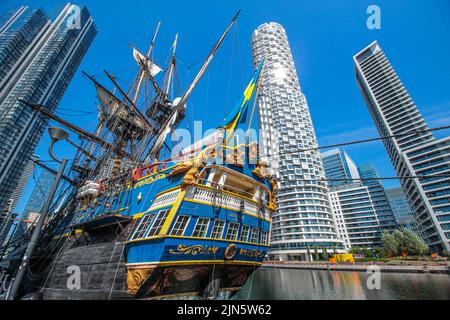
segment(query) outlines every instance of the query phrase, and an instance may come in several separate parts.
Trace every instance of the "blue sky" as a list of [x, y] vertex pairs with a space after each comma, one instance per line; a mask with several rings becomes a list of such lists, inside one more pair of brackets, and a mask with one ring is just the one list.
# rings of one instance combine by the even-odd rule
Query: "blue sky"
[[[191, 119], [204, 121], [204, 127], [215, 127], [233, 106], [252, 74], [250, 39], [252, 31], [262, 23], [272, 21], [282, 24], [287, 32], [302, 89], [308, 101], [319, 144], [323, 145], [370, 137], [378, 135], [355, 81], [352, 56], [374, 40], [378, 40], [397, 72], [431, 127], [450, 124], [450, 61], [448, 57], [450, 50], [450, 2], [446, 0], [424, 1], [330, 1], [146, 1], [142, 0], [116, 1], [93, 0], [74, 2], [79, 5], [87, 5], [95, 21], [99, 32], [61, 103], [61, 107], [90, 111], [94, 110], [95, 92], [89, 81], [80, 74], [81, 69], [98, 76], [103, 83], [108, 83], [102, 73], [104, 68], [114, 74], [126, 85], [137, 71], [126, 40], [145, 52], [157, 21], [162, 20], [154, 54], [154, 59], [164, 65], [175, 33], [179, 31], [178, 70], [181, 87], [185, 87], [203, 59], [237, 10], [242, 8], [237, 27], [232, 29], [208, 71], [188, 103], [188, 115]], [[370, 162], [375, 165], [381, 176], [394, 176], [394, 171], [383, 146], [380, 142], [352, 146], [345, 149], [357, 164]], [[21, 1], [3, 0], [0, 5], [1, 12], [6, 8], [23, 4], [42, 8], [52, 20], [64, 6], [65, 1], [46, 0]], [[366, 28], [367, 8], [371, 3], [381, 7], [381, 30], [370, 30]], [[85, 117], [65, 117], [85, 128], [94, 130], [95, 114]], [[45, 136], [35, 153], [48, 160], [47, 149], [49, 139]], [[71, 158], [74, 153], [72, 148], [62, 143], [56, 152]], [[32, 188], [30, 183], [18, 207], [19, 211]], [[385, 181], [385, 187], [397, 186], [397, 181]], [[448, 132], [441, 132], [437, 136], [448, 135]]]

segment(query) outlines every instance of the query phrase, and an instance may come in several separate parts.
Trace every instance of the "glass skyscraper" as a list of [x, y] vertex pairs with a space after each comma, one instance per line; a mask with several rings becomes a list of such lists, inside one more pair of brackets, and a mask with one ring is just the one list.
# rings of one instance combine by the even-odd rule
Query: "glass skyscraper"
[[381, 238], [382, 232], [394, 230], [397, 226], [383, 187], [378, 180], [365, 180], [363, 179], [378, 178], [378, 174], [373, 166], [369, 164], [357, 166], [346, 152], [342, 148], [332, 149], [321, 154], [326, 174], [330, 188], [330, 194], [332, 205], [332, 209], [335, 216], [339, 236], [344, 239], [346, 248], [353, 247], [359, 247], [372, 248], [381, 245]]
[[55, 20], [51, 23], [41, 9], [33, 9], [26, 7], [7, 11], [0, 20], [0, 138], [1, 142], [0, 147], [0, 210], [5, 207], [12, 194], [17, 187], [18, 181], [43, 133], [48, 121], [17, 99], [21, 99], [33, 104], [41, 104], [48, 112], [54, 112], [57, 106], [94, 38], [97, 32], [91, 16], [85, 6], [81, 9], [75, 5], [67, 4]]
[[375, 209], [381, 228], [385, 231], [392, 231], [397, 228], [397, 225], [383, 186], [377, 178], [379, 178], [379, 174], [375, 168], [372, 164], [363, 164], [358, 166], [358, 170], [359, 174], [362, 179], [362, 184], [368, 187]]
[[404, 86], [378, 43], [376, 41], [353, 56], [357, 81], [370, 113], [381, 136], [398, 135], [392, 138], [383, 140], [384, 145], [396, 171], [398, 176], [426, 176], [422, 178], [414, 178], [400, 179], [402, 189], [410, 204], [421, 235], [433, 251], [440, 252], [444, 250], [450, 253], [450, 178], [446, 176], [450, 171], [450, 137], [437, 140], [430, 131], [425, 131], [428, 127], [413, 100]]
[[392, 210], [397, 223], [400, 228], [404, 228], [419, 234], [419, 231], [416, 223], [413, 217], [411, 208], [401, 188], [394, 188], [386, 189], [386, 195], [390, 204]]
[[36, 184], [26, 205], [24, 211], [23, 219], [27, 219], [29, 213], [40, 213], [43, 206], [48, 196], [50, 189], [55, 178], [54, 174], [46, 170], [43, 170], [38, 179]]
[[[344, 150], [340, 148], [336, 148], [322, 153], [321, 154], [326, 176], [328, 180], [328, 185], [331, 187], [355, 182], [351, 179], [360, 179], [357, 167], [353, 161]], [[344, 180], [348, 178], [350, 180]]]
[[266, 55], [264, 74], [259, 96], [259, 115], [262, 134], [262, 150], [269, 158], [272, 164], [279, 163], [275, 171], [280, 184], [277, 199], [278, 209], [273, 218], [272, 236], [270, 253], [272, 257], [284, 260], [297, 259], [311, 259], [310, 251], [314, 248], [317, 252], [343, 250], [343, 241], [338, 238], [336, 228], [330, 206], [327, 183], [323, 180], [325, 176], [319, 150], [314, 150], [318, 145], [306, 99], [301, 90], [285, 30], [281, 25], [272, 22], [261, 25], [253, 32], [252, 42], [253, 61], [255, 68]]
[[35, 162], [32, 160], [38, 160], [40, 156], [34, 155], [32, 155], [32, 156], [22, 173], [19, 179], [17, 186], [11, 196], [8, 202], [8, 207], [10, 207], [11, 212], [13, 212], [15, 207], [17, 204], [29, 180], [33, 173], [33, 171], [35, 167]]

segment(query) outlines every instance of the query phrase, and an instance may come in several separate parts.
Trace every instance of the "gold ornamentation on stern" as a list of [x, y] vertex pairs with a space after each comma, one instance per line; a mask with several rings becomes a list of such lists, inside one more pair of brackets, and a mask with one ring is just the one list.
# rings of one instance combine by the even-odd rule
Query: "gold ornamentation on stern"
[[265, 256], [264, 252], [259, 250], [253, 249], [240, 249], [239, 254], [239, 255], [251, 257], [258, 257], [260, 258]]
[[132, 294], [136, 294], [148, 277], [150, 273], [154, 269], [150, 268], [152, 269], [129, 269], [127, 272], [127, 281], [128, 293]]
[[271, 196], [271, 200], [269, 204], [269, 209], [273, 210], [274, 212], [277, 208], [276, 203], [276, 197], [278, 186], [276, 181], [272, 179], [270, 182], [271, 187], [272, 189]]
[[204, 163], [197, 160], [195, 161], [194, 161], [191, 167], [184, 177], [183, 176], [182, 185], [183, 186], [191, 185], [196, 183], [200, 168], [203, 164]]
[[244, 150], [240, 149], [237, 148], [227, 154], [226, 158], [226, 162], [229, 164], [231, 164], [239, 167], [243, 167], [244, 165], [244, 160], [245, 154]]
[[179, 164], [168, 174], [168, 177], [172, 177], [181, 173], [187, 172], [187, 171], [193, 167], [194, 163], [193, 159], [188, 161], [186, 161]]
[[236, 253], [237, 249], [236, 245], [234, 244], [230, 244], [226, 249], [224, 254], [224, 258], [227, 260], [229, 260], [233, 259]]
[[195, 255], [193, 256], [202, 254], [207, 255], [215, 254], [218, 250], [218, 247], [211, 247], [199, 245], [195, 245], [187, 246], [181, 244], [177, 246], [176, 250], [170, 249], [169, 252], [171, 254], [176, 254]]
[[252, 173], [263, 179], [272, 179], [273, 177], [273, 173], [270, 167], [270, 165], [261, 161], [258, 161], [256, 166]]

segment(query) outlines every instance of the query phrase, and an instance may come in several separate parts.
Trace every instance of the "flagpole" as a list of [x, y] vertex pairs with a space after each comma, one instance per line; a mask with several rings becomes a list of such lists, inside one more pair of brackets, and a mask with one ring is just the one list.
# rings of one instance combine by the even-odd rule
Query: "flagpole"
[[247, 140], [249, 136], [253, 117], [259, 93], [260, 85], [261, 87], [262, 80], [264, 76], [264, 71], [266, 64], [266, 59], [268, 54], [266, 50], [266, 52], [264, 58], [264, 62], [262, 68], [261, 67], [261, 72], [257, 83], [255, 96], [249, 121], [248, 129], [247, 130], [244, 141], [244, 145], [248, 144], [247, 143]]

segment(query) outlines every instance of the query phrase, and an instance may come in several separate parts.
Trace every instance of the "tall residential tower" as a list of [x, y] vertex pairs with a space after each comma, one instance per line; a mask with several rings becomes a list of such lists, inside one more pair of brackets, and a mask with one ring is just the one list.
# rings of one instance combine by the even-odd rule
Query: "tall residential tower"
[[448, 175], [450, 171], [450, 137], [436, 140], [430, 131], [425, 131], [428, 127], [414, 102], [379, 45], [376, 41], [353, 56], [357, 81], [372, 117], [381, 136], [398, 135], [390, 139], [384, 139], [383, 142], [398, 176], [427, 176], [423, 178], [401, 179], [401, 187], [410, 204], [421, 235], [425, 239], [432, 250], [439, 252], [445, 250], [450, 253], [450, 179]]
[[285, 30], [281, 25], [271, 22], [259, 26], [252, 35], [253, 62], [256, 67], [266, 55], [263, 79], [259, 97], [259, 112], [262, 135], [262, 149], [273, 162], [277, 162], [279, 167], [275, 171], [280, 182], [277, 199], [278, 210], [273, 219], [271, 256], [275, 258], [285, 259], [310, 259], [310, 250], [315, 250], [319, 252], [343, 249], [343, 242], [338, 237], [330, 205], [327, 185], [325, 181], [317, 181], [325, 178], [324, 171], [319, 151], [315, 149], [318, 145], [306, 99], [301, 90]]
[[394, 216], [385, 192], [385, 190], [379, 179], [380, 178], [378, 172], [372, 164], [363, 164], [358, 166], [358, 170], [359, 174], [362, 179], [362, 184], [368, 187], [372, 200], [374, 204], [378, 220], [383, 231], [393, 231], [398, 227]]
[[91, 16], [86, 8], [80, 8], [74, 5], [67, 4], [58, 16], [54, 22], [49, 21], [41, 9], [33, 9], [24, 6], [17, 9], [7, 11], [0, 19], [0, 138], [1, 142], [0, 147], [0, 210], [6, 206], [12, 194], [17, 187], [18, 181], [30, 160], [31, 156], [41, 137], [47, 124], [47, 120], [18, 100], [21, 99], [29, 103], [43, 105], [47, 112], [54, 112], [70, 82], [93, 40], [97, 32]]
[[338, 230], [338, 234], [344, 241], [346, 248], [355, 247], [373, 248], [381, 245], [381, 236], [384, 231], [393, 231], [397, 226], [383, 187], [377, 179], [378, 175], [374, 167], [369, 164], [357, 167], [347, 153], [342, 148], [338, 148], [321, 153], [326, 175], [330, 188], [330, 196], [332, 204], [332, 210], [335, 217]]

